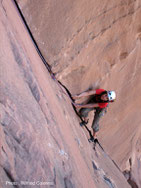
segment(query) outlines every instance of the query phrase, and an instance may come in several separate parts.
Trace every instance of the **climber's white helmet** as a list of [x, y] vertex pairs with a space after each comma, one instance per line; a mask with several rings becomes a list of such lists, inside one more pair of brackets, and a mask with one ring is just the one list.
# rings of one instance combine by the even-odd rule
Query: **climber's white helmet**
[[116, 95], [115, 91], [107, 91], [107, 94], [109, 101], [112, 101], [116, 99]]

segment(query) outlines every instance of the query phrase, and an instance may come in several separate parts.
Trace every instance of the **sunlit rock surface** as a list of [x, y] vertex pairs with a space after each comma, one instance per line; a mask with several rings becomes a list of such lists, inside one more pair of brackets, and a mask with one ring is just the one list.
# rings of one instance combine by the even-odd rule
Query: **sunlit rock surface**
[[[122, 171], [129, 170], [140, 187], [141, 185], [141, 166], [141, 115], [141, 99], [140, 95], [141, 91], [141, 23], [141, 0], [122, 0], [118, 1], [108, 0], [87, 0], [68, 1], [62, 0], [58, 1], [52, 0], [47, 1], [43, 0], [39, 4], [39, 1], [18, 1], [19, 5], [40, 48], [47, 61], [52, 67], [53, 72], [56, 73], [56, 77], [73, 93], [79, 93], [91, 87], [101, 87], [107, 89], [111, 89], [117, 91], [117, 99], [115, 103], [110, 106], [107, 114], [101, 123], [101, 130], [99, 136], [101, 141], [110, 155], [118, 164]], [[130, 159], [132, 162], [128, 163]]]
[[[51, 79], [46, 69], [37, 54], [26, 31], [25, 30], [11, 1], [2, 1], [0, 9], [1, 55], [1, 111], [1, 165], [1, 182], [2, 187], [6, 187], [6, 181], [13, 181], [19, 183], [18, 187], [21, 187], [20, 181], [35, 182], [46, 182], [53, 183], [53, 187], [130, 187], [122, 174], [105, 153], [98, 147], [95, 152], [87, 140], [88, 135], [83, 129], [79, 127], [78, 119], [72, 108], [68, 97], [63, 93], [61, 88]], [[140, 141], [141, 133], [140, 124], [141, 120], [140, 115], [140, 94], [141, 89], [140, 82], [140, 37], [141, 33], [140, 16], [140, 1], [119, 1], [117, 5], [114, 1], [74, 1], [47, 1], [42, 0], [39, 4], [39, 1], [20, 1], [19, 4], [43, 54], [55, 73], [57, 78], [73, 93], [78, 93], [91, 87], [102, 87], [106, 89], [112, 88], [117, 91], [118, 98], [116, 102], [110, 105], [109, 111], [101, 123], [101, 130], [99, 135], [99, 139], [105, 149], [117, 163], [122, 171], [128, 170], [137, 184], [140, 185]]]

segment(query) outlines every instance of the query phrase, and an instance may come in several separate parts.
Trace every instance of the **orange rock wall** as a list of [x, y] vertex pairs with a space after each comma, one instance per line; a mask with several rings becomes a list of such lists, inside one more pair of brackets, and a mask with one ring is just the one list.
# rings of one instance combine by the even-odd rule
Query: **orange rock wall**
[[88, 143], [86, 131], [79, 126], [78, 118], [73, 109], [69, 98], [65, 92], [62, 92], [62, 88], [51, 78], [46, 68], [40, 58], [16, 10], [12, 1], [0, 1], [0, 34], [1, 38], [0, 49], [0, 55], [1, 59], [0, 64], [0, 78], [1, 82], [0, 87], [0, 188], [17, 187], [17, 188], [28, 187], [33, 187], [37, 188], [42, 187], [65, 188], [85, 188], [87, 187], [92, 188], [97, 187], [101, 188], [114, 187], [130, 187], [123, 175], [108, 156], [97, 146], [94, 152], [93, 145]]
[[[106, 0], [102, 1], [98, 0], [80, 0], [74, 1], [70, 0], [66, 1], [62, 0], [58, 1], [57, 0], [41, 1], [18, 1], [19, 5], [44, 56], [50, 65], [57, 78], [73, 93], [78, 93], [87, 89], [90, 87], [101, 87], [107, 89], [111, 89], [117, 91], [117, 99], [115, 103], [110, 105], [108, 112], [101, 122], [101, 130], [99, 134], [99, 138], [112, 157], [119, 165], [122, 170], [131, 170], [132, 174], [139, 186], [141, 180], [139, 180], [141, 170], [139, 166], [141, 163], [141, 115], [141, 99], [140, 95], [141, 91], [141, 60], [141, 0], [119, 0], [121, 1]], [[131, 168], [129, 162], [130, 157], [132, 162]]]

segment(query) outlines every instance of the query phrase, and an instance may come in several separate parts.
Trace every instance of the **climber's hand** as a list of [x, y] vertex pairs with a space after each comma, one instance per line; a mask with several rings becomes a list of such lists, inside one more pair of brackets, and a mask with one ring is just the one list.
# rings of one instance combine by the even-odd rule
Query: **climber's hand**
[[79, 99], [79, 97], [76, 93], [75, 95], [71, 95], [74, 100]]
[[81, 107], [81, 104], [77, 104], [73, 102], [71, 103], [77, 108]]

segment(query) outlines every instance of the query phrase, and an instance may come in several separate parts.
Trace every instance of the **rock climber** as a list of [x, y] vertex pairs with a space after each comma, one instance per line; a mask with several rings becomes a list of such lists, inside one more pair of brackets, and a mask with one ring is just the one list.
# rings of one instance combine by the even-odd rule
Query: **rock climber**
[[82, 94], [77, 94], [72, 96], [74, 100], [78, 99], [82, 97], [84, 97], [91, 96], [91, 97], [87, 103], [88, 104], [78, 104], [74, 102], [73, 105], [77, 108], [81, 108], [79, 112], [80, 116], [84, 119], [84, 122], [88, 122], [88, 113], [93, 110], [95, 110], [94, 117], [92, 124], [93, 133], [93, 137], [96, 138], [97, 135], [96, 134], [99, 130], [99, 122], [100, 118], [104, 115], [106, 111], [106, 107], [107, 107], [109, 102], [114, 102], [115, 98], [116, 100], [116, 95], [115, 91], [107, 91], [103, 89], [98, 89], [94, 90], [95, 89], [87, 91], [80, 93]]

